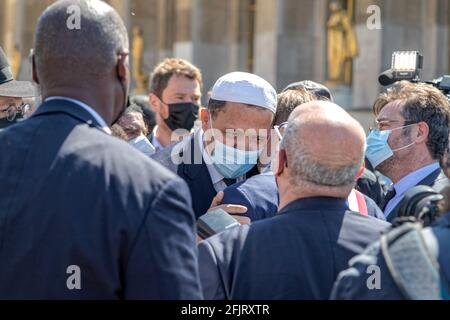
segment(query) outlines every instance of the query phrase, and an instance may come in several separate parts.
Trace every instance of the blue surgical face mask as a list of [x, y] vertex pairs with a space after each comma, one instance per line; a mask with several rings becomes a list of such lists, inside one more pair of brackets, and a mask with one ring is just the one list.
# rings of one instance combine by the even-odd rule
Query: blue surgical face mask
[[411, 147], [416, 143], [412, 143], [404, 147], [392, 150], [388, 143], [388, 139], [392, 132], [398, 130], [415, 125], [416, 124], [412, 124], [391, 130], [382, 130], [384, 131], [377, 130], [373, 130], [369, 135], [367, 139], [366, 153], [365, 154], [367, 158], [370, 162], [374, 169], [382, 163], [393, 156], [394, 152], [402, 150]]
[[151, 156], [156, 152], [154, 147], [144, 135], [141, 135], [129, 141], [129, 144], [140, 151], [146, 155], [150, 157]]
[[[220, 142], [214, 135], [214, 131], [211, 125], [211, 130], [213, 130], [214, 143], [215, 145], [211, 157], [214, 166], [223, 177], [229, 179], [235, 179], [248, 173], [257, 163], [262, 150], [251, 151], [247, 151], [234, 148]], [[210, 120], [212, 124], [211, 118]]]

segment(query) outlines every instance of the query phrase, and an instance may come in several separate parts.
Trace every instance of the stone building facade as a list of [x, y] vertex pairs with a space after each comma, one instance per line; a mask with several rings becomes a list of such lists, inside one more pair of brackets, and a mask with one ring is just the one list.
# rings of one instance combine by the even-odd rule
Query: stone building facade
[[[309, 79], [323, 83], [327, 83], [327, 20], [330, 14], [329, 9], [330, 0], [108, 0], [122, 16], [129, 29], [131, 39], [133, 27], [138, 26], [143, 30], [144, 45], [142, 71], [148, 74], [161, 59], [174, 56], [188, 59], [202, 69], [204, 76], [204, 97], [219, 76], [225, 73], [237, 70], [253, 72], [265, 78], [280, 90], [289, 83], [304, 79]], [[343, 7], [349, 12], [358, 43], [359, 55], [352, 63], [352, 85], [332, 87], [340, 103], [366, 122], [372, 102], [380, 91], [377, 79], [379, 73], [390, 66], [391, 54], [394, 50], [419, 50], [426, 57], [422, 77], [427, 80], [449, 72], [450, 56], [449, 50], [450, 38], [449, 26], [450, 12], [449, 0], [340, 0]], [[0, 0], [0, 42], [10, 56], [15, 50], [20, 52], [21, 62], [19, 78], [25, 79], [30, 75], [28, 57], [32, 44], [35, 25], [38, 17], [53, 0]], [[367, 24], [373, 13], [373, 6], [380, 8], [380, 28], [371, 30]]]

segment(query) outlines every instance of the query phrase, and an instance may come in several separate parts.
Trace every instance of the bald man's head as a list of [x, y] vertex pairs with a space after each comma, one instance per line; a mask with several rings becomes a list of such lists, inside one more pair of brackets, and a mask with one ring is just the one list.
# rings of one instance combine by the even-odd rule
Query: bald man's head
[[364, 158], [365, 140], [365, 133], [360, 124], [343, 109], [337, 105], [330, 102], [316, 101], [299, 106], [291, 115], [283, 140], [283, 148], [286, 152], [292, 182], [306, 181], [317, 186], [336, 187], [350, 186], [354, 184]]
[[[114, 9], [104, 2], [99, 0], [59, 0], [46, 9], [38, 21], [35, 38], [34, 51], [36, 70], [40, 83], [45, 85], [49, 82], [63, 82], [69, 85], [78, 79], [100, 79], [112, 72], [112, 68], [116, 65], [119, 53], [128, 52], [129, 46], [127, 32], [123, 21]], [[79, 30], [76, 26], [79, 17]]]

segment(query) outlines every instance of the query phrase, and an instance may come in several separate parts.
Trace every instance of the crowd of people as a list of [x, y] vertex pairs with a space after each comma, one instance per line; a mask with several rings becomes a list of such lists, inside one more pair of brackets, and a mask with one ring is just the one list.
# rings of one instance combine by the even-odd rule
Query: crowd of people
[[[343, 107], [336, 104], [327, 86], [308, 80], [293, 83], [279, 93], [264, 79], [248, 72], [231, 72], [220, 77], [208, 94], [206, 107], [201, 106], [203, 86], [201, 70], [191, 63], [178, 57], [164, 60], [151, 72], [148, 95], [130, 95], [129, 43], [127, 30], [117, 11], [101, 0], [59, 0], [47, 8], [37, 23], [32, 61], [33, 83], [14, 80], [6, 55], [0, 50], [0, 299], [206, 299], [210, 300], [357, 299], [450, 299], [450, 220], [449, 145], [450, 101], [440, 90], [428, 84], [399, 81], [373, 101], [375, 124], [368, 136], [360, 124]], [[426, 222], [405, 214], [404, 206], [412, 189], [421, 186], [439, 196], [439, 211]], [[198, 236], [197, 220], [218, 210], [232, 217], [239, 224], [209, 237]], [[68, 6], [80, 6], [82, 29], [73, 31], [64, 26]]]

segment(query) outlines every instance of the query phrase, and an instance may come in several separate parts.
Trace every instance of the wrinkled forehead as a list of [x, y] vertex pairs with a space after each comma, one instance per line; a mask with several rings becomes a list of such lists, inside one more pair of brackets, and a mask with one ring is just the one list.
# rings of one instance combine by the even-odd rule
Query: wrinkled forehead
[[11, 97], [0, 96], [0, 106], [8, 105], [13, 104], [15, 104], [16, 105], [21, 103], [23, 98]]

